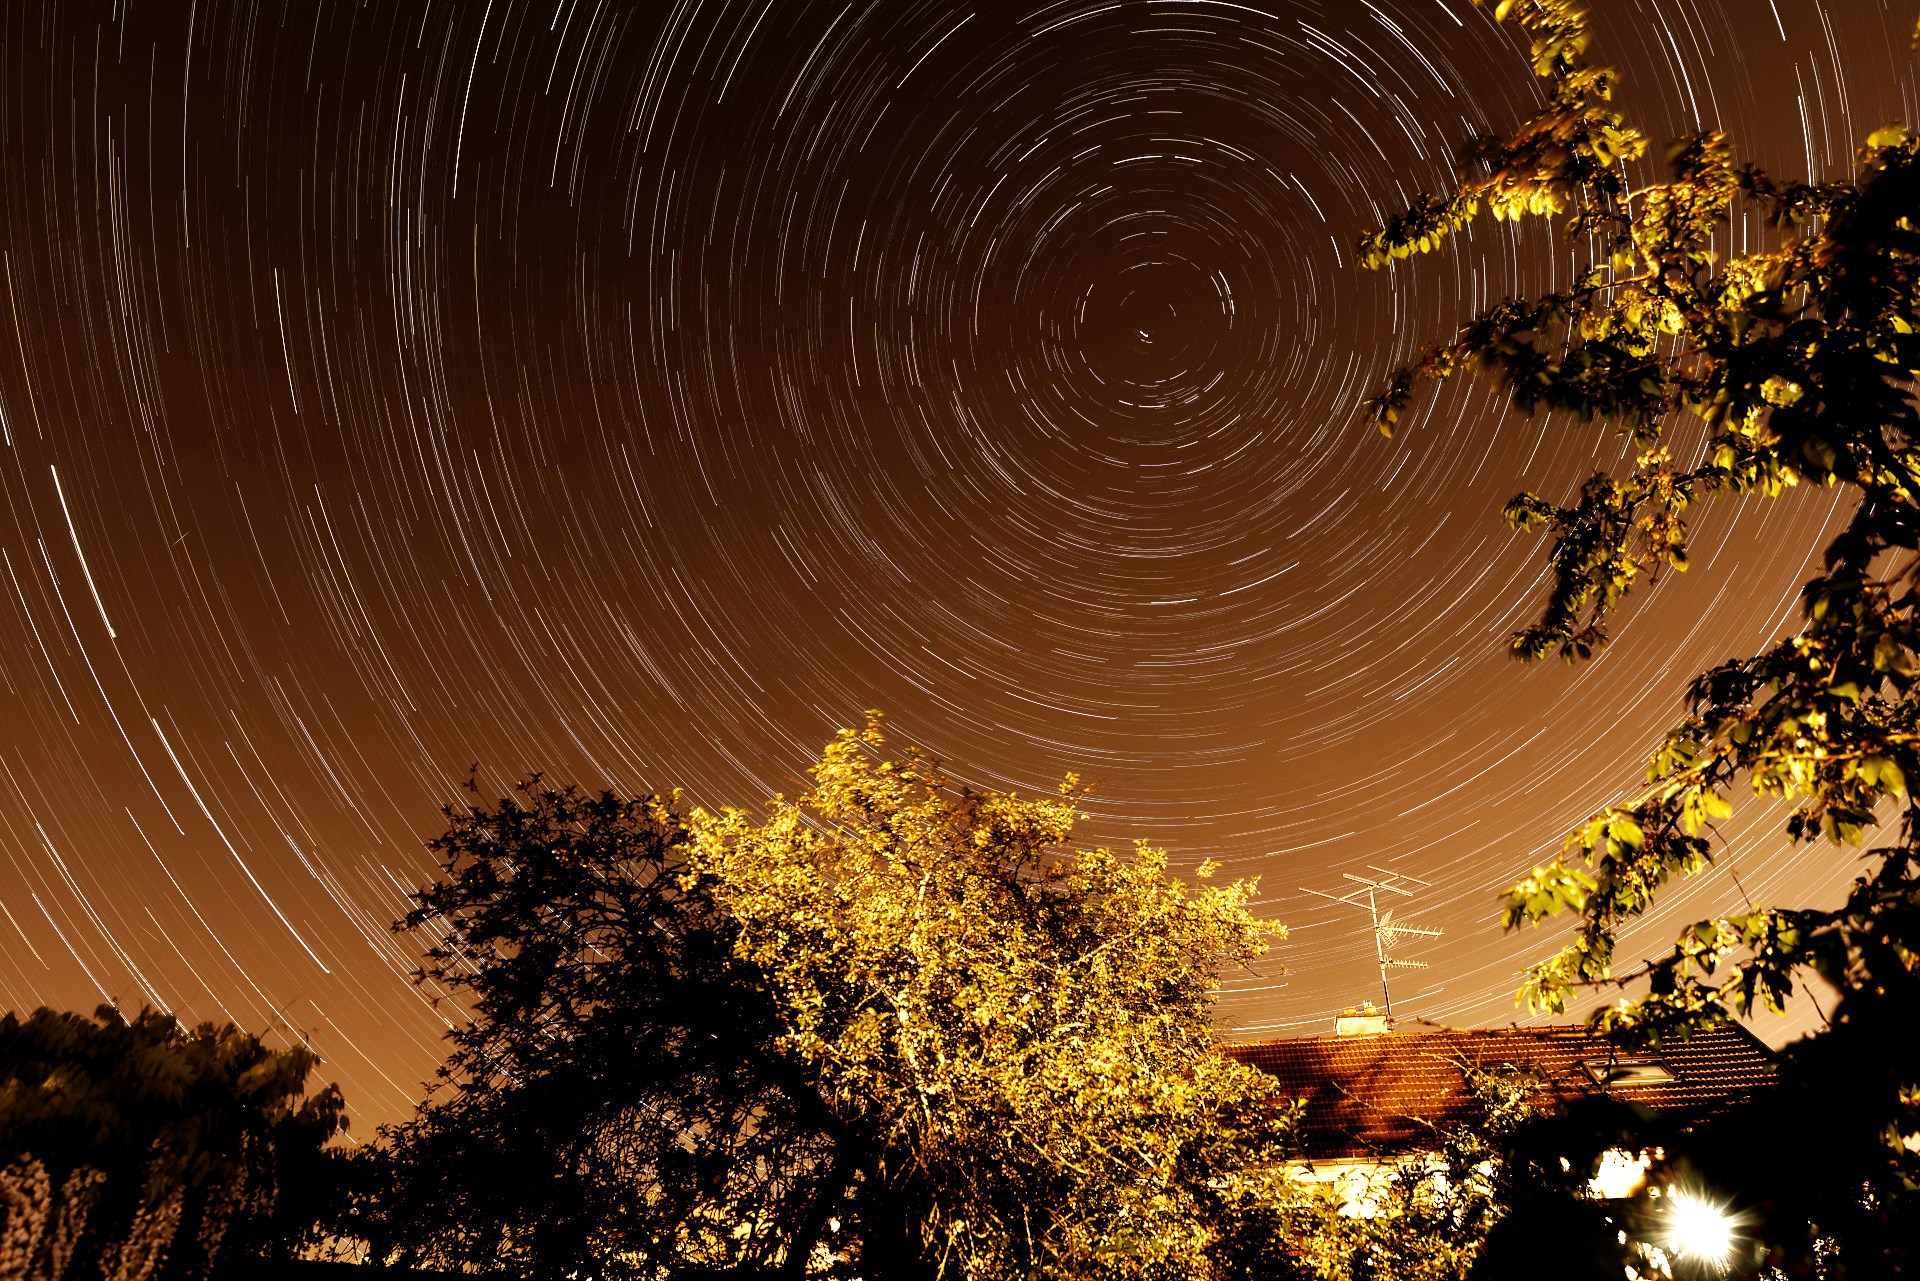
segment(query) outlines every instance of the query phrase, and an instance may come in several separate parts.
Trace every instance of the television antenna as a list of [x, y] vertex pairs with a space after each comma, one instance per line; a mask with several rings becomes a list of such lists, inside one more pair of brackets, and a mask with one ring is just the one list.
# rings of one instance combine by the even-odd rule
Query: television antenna
[[1390, 893], [1412, 898], [1413, 890], [1404, 887], [1409, 884], [1431, 889], [1431, 883], [1412, 876], [1368, 865], [1375, 876], [1365, 877], [1349, 873], [1341, 874], [1355, 886], [1343, 895], [1335, 895], [1301, 886], [1302, 891], [1345, 906], [1364, 907], [1368, 911], [1375, 942], [1386, 1016], [1392, 1018], [1389, 972], [1395, 968], [1424, 969], [1429, 967], [1423, 962], [1397, 959], [1391, 956], [1392, 949], [1407, 937], [1441, 937], [1442, 930], [1404, 924], [1393, 919], [1393, 909], [1380, 910], [1379, 903], [1382, 896]]

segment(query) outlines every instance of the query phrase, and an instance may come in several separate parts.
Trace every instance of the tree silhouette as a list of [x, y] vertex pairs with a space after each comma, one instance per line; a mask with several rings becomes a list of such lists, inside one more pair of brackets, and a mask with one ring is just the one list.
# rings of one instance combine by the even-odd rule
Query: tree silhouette
[[337, 1087], [306, 1097], [306, 1079], [319, 1059], [303, 1045], [277, 1051], [231, 1026], [182, 1029], [171, 1016], [143, 1008], [131, 1021], [104, 1005], [93, 1019], [48, 1009], [0, 1018], [0, 1254], [0, 1275], [49, 1281], [95, 1273], [110, 1281], [203, 1277], [234, 1259], [283, 1257], [313, 1236], [326, 1210], [337, 1155], [325, 1146], [346, 1124]]
[[[753, 970], [732, 956], [737, 930], [704, 889], [686, 883], [685, 824], [668, 799], [590, 796], [534, 780], [495, 806], [449, 811], [449, 829], [433, 843], [444, 870], [398, 926], [432, 939], [418, 977], [454, 1021], [442, 1086], [409, 1123], [384, 1131], [383, 1169], [371, 1173], [357, 1230], [371, 1241], [375, 1258], [448, 1267], [506, 1269], [532, 1278], [733, 1275], [798, 1275], [781, 1260], [807, 1257], [804, 1240], [831, 1163], [831, 1117], [808, 1080], [776, 1045], [775, 1012]], [[707, 1250], [689, 1251], [685, 1237], [704, 1223], [719, 1223]], [[734, 1235], [739, 1223], [768, 1224], [768, 1230]]]

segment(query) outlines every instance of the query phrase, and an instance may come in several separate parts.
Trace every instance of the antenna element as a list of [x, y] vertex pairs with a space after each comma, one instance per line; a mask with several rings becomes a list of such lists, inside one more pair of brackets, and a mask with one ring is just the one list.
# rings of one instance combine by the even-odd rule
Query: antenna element
[[1375, 877], [1365, 877], [1343, 872], [1344, 879], [1356, 883], [1353, 889], [1339, 896], [1304, 887], [1303, 892], [1353, 907], [1365, 906], [1371, 920], [1387, 1018], [1393, 1018], [1388, 972], [1394, 968], [1428, 968], [1425, 962], [1400, 960], [1392, 958], [1389, 952], [1403, 939], [1409, 937], [1440, 937], [1443, 931], [1395, 922], [1392, 908], [1382, 911], [1378, 907], [1379, 896], [1389, 893], [1411, 898], [1413, 892], [1401, 883], [1430, 888], [1432, 883], [1411, 876], [1368, 865]]

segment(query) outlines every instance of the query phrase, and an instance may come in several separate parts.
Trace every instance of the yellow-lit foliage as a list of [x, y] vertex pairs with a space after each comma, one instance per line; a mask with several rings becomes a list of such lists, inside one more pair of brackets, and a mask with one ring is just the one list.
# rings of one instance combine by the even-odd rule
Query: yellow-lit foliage
[[[1669, 147], [1664, 182], [1640, 162], [1647, 141], [1610, 106], [1614, 72], [1586, 61], [1586, 14], [1571, 0], [1499, 0], [1494, 11], [1527, 34], [1549, 101], [1507, 138], [1471, 142], [1454, 192], [1424, 196], [1360, 242], [1362, 261], [1377, 267], [1429, 251], [1488, 202], [1496, 216], [1567, 214], [1560, 228], [1583, 263], [1571, 288], [1493, 305], [1395, 375], [1367, 408], [1390, 433], [1418, 382], [1475, 372], [1506, 390], [1514, 409], [1610, 422], [1639, 446], [1632, 468], [1596, 472], [1567, 504], [1523, 492], [1504, 511], [1514, 529], [1550, 531], [1552, 586], [1538, 621], [1511, 638], [1515, 657], [1585, 662], [1603, 649], [1612, 612], [1639, 583], [1688, 567], [1688, 523], [1707, 500], [1774, 495], [1801, 483], [1850, 489], [1849, 517], [1803, 588], [1799, 632], [1697, 675], [1687, 690], [1685, 715], [1650, 755], [1645, 785], [1569, 832], [1563, 853], [1508, 890], [1502, 918], [1510, 929], [1569, 914], [1579, 922], [1558, 953], [1529, 970], [1520, 999], [1554, 1014], [1591, 988], [1628, 988], [1594, 1020], [1617, 1037], [1664, 1040], [1759, 1010], [1780, 1011], [1811, 971], [1841, 992], [1826, 1029], [1789, 1050], [1785, 1076], [1823, 1111], [1844, 1097], [1852, 1122], [1803, 1134], [1788, 1177], [1755, 1193], [1781, 1207], [1769, 1229], [1776, 1258], [1827, 1275], [1884, 1275], [1884, 1260], [1906, 1252], [1920, 1204], [1920, 1072], [1909, 1047], [1920, 1000], [1920, 806], [1909, 786], [1920, 757], [1920, 400], [1920, 139], [1898, 124], [1868, 134], [1846, 179], [1785, 182], [1735, 160], [1728, 136], [1708, 129]], [[1861, 874], [1841, 905], [1798, 907], [1761, 903], [1693, 923], [1663, 956], [1622, 970], [1615, 948], [1673, 881], [1703, 872], [1721, 849], [1717, 829], [1741, 791], [1795, 803], [1785, 833], [1795, 842], [1866, 846]], [[1735, 211], [1772, 229], [1758, 250], [1728, 228]]]
[[[1248, 912], [1252, 881], [1193, 888], [1168, 875], [1164, 853], [1140, 845], [1128, 852], [1070, 847], [1081, 789], [1070, 776], [1055, 796], [1034, 800], [958, 787], [918, 754], [886, 759], [876, 717], [861, 732], [843, 731], [813, 768], [814, 789], [798, 799], [776, 798], [764, 819], [736, 810], [692, 815], [692, 874], [739, 922], [738, 954], [765, 974], [784, 1023], [783, 1045], [812, 1075], [860, 1155], [843, 1209], [846, 1263], [857, 1272], [881, 1271], [904, 1248], [944, 1275], [969, 1277], [1204, 1277], [1215, 1269], [1229, 1202], [1266, 1178], [1278, 1137], [1264, 1075], [1213, 1053], [1212, 1002], [1222, 972], [1252, 962], [1282, 930]], [[906, 1240], [887, 1244], [885, 1220], [907, 1221]]]

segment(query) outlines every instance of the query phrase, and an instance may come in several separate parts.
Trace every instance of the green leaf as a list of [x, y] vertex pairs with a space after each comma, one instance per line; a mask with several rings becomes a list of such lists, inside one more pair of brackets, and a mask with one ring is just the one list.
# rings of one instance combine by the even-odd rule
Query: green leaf
[[1873, 661], [1874, 669], [1879, 672], [1891, 672], [1909, 676], [1914, 674], [1914, 665], [1906, 650], [1892, 634], [1883, 632], [1876, 641]]
[[1645, 835], [1639, 824], [1629, 817], [1622, 816], [1613, 820], [1609, 826], [1609, 836], [1618, 845], [1632, 849], [1643, 848]]
[[1862, 781], [1895, 796], [1905, 795], [1906, 785], [1904, 772], [1895, 761], [1883, 754], [1862, 759], [1855, 765], [1853, 773]]

